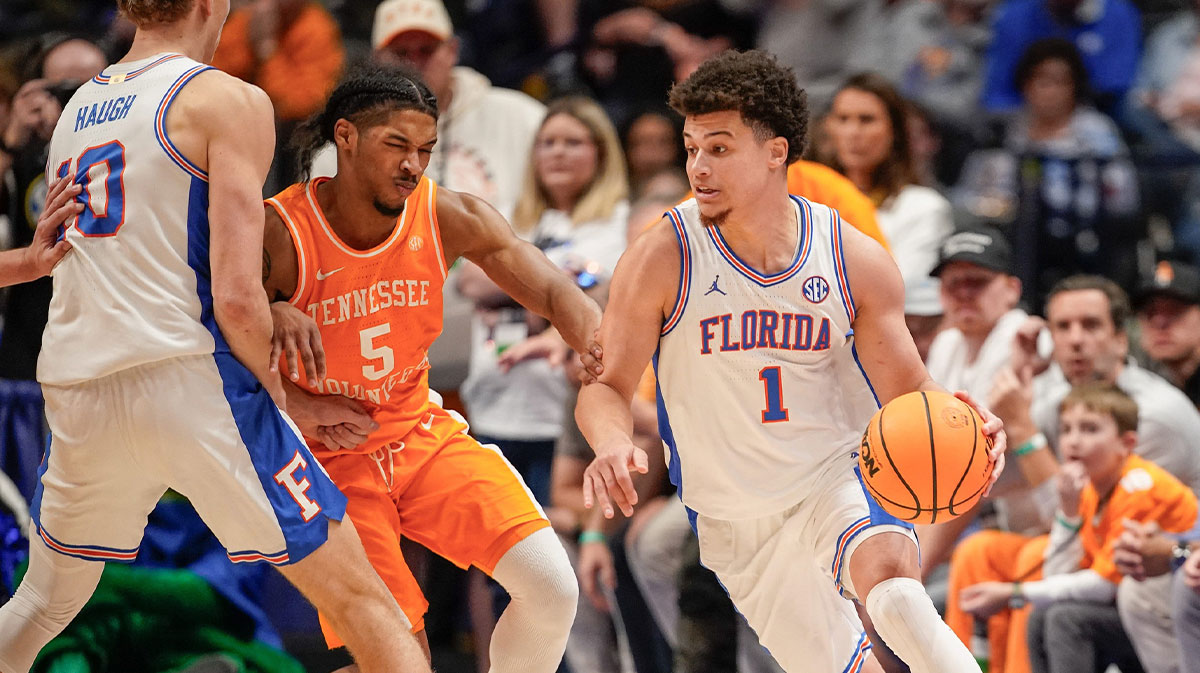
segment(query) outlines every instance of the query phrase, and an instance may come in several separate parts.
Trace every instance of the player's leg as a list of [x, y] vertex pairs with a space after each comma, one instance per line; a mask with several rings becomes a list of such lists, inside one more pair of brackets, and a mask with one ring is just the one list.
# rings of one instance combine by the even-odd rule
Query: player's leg
[[47, 417], [53, 436], [39, 470], [39, 480], [30, 513], [32, 518], [29, 569], [12, 599], [0, 609], [0, 672], [25, 673], [42, 647], [64, 629], [90, 598], [102, 574], [104, 561], [130, 562], [135, 558], [149, 513], [166, 488], [155, 466], [143, 461], [129, 449], [126, 411], [115, 376], [68, 387], [44, 386]]
[[867, 494], [855, 467], [848, 467], [845, 472], [830, 478], [817, 493], [810, 496], [816, 503], [814, 540], [819, 559], [828, 564], [832, 578], [844, 595], [864, 605], [876, 631], [894, 653], [916, 673], [958, 673], [979, 672], [979, 667], [968, 650], [941, 618], [919, 579], [919, 550], [912, 526], [887, 514]]
[[227, 354], [192, 358], [180, 358], [177, 365], [145, 379], [138, 404], [140, 416], [148, 420], [141, 443], [156, 448], [171, 487], [187, 497], [235, 562], [267, 561], [278, 567], [336, 627], [364, 672], [430, 671], [420, 647], [409, 631], [410, 624], [368, 562], [354, 526], [345, 517], [346, 499], [303, 443], [298, 432], [243, 366]]
[[414, 444], [441, 447], [415, 474], [399, 499], [401, 522], [405, 535], [462, 567], [473, 565], [488, 573], [504, 587], [512, 599], [497, 622], [489, 649], [492, 673], [553, 673], [561, 661], [578, 601], [578, 584], [568, 558], [542, 511], [514, 469], [494, 447], [484, 447], [466, 434], [467, 427], [460, 417], [433, 406], [428, 429], [421, 423], [405, 438], [406, 450], [396, 455], [398, 463], [420, 457], [418, 452], [409, 453]]

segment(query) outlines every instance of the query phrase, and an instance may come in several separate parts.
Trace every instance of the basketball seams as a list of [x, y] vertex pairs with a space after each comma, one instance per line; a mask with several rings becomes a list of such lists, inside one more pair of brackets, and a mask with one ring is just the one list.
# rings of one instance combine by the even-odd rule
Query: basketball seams
[[926, 419], [928, 431], [931, 462], [931, 478], [932, 500], [933, 506], [931, 510], [932, 514], [929, 523], [932, 524], [936, 522], [938, 507], [937, 487], [938, 483], [937, 476], [937, 454], [935, 442], [934, 428], [928, 398], [925, 392], [921, 391], [920, 393], [925, 410]]
[[[880, 443], [880, 447], [891, 468], [893, 473], [905, 488], [912, 496], [915, 507], [915, 511], [919, 515], [923, 509], [917, 494], [905, 479], [888, 452], [886, 440], [883, 431], [883, 423], [884, 409], [880, 409], [877, 424], [877, 432]], [[913, 509], [906, 506], [897, 504], [897, 506], [907, 509]]]
[[972, 428], [972, 438], [973, 440], [970, 454], [967, 465], [951, 493], [948, 506], [950, 514], [956, 516], [959, 514], [954, 510], [957, 505], [955, 499], [968, 474], [970, 473], [978, 447], [979, 431], [975, 413], [972, 413], [967, 415], [970, 417]]

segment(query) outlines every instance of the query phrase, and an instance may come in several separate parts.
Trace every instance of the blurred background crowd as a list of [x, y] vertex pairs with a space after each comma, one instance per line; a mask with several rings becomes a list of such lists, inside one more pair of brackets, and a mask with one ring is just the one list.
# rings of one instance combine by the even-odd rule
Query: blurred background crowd
[[[1060, 595], [1028, 605], [981, 600], [979, 585], [1034, 581], [1051, 572], [1044, 545], [1060, 503], [1056, 405], [1070, 385], [1094, 379], [1118, 384], [1142, 407], [1138, 454], [1200, 489], [1200, 106], [1200, 0], [409, 0], [236, 0], [213, 65], [263, 88], [274, 102], [279, 143], [265, 197], [304, 177], [289, 139], [300, 122], [319, 110], [347, 65], [364, 58], [407, 63], [419, 70], [439, 100], [438, 142], [426, 174], [441, 184], [485, 198], [599, 301], [624, 246], [688, 193], [679, 119], [666, 105], [666, 91], [708, 57], [726, 49], [764, 48], [792, 69], [808, 94], [810, 139], [804, 158], [788, 170], [791, 192], [836, 207], [847, 221], [888, 245], [902, 271], [910, 330], [937, 381], [986, 401], [1009, 426], [1009, 473], [985, 505], [949, 525], [921, 530], [925, 582], [953, 627], [991, 671], [1198, 671], [1200, 598], [1185, 575], [1195, 534], [1165, 536], [1153, 526], [1131, 526], [1106, 553], [1121, 552], [1112, 595]], [[574, 359], [539, 318], [527, 314], [474, 267], [460, 262], [448, 283], [446, 329], [433, 354], [431, 384], [519, 469], [572, 554], [584, 591], [562, 670], [577, 673], [642, 673], [779, 670], [697, 558], [695, 539], [661, 462], [638, 483], [642, 503], [631, 521], [604, 522], [583, 507], [580, 486], [591, 452], [574, 426]], [[43, 671], [329, 671], [346, 659], [324, 649], [312, 610], [272, 572], [230, 564], [184, 500], [167, 498], [156, 512], [138, 563], [109, 571], [90, 607], [38, 660]], [[134, 30], [109, 0], [4, 0], [0, 5], [0, 249], [28, 244], [44, 198], [46, 145], [66, 98], [126, 50]], [[0, 294], [0, 595], [7, 595], [22, 571], [22, 550], [45, 434], [35, 369], [52, 286], [46, 278]], [[432, 603], [427, 627], [439, 671], [487, 671], [487, 643], [504, 593], [477, 570], [462, 572], [413, 545], [406, 552]], [[634, 405], [638, 439], [661, 458], [652, 377]], [[311, 175], [330, 175], [337, 165], [329, 149], [317, 152]]]

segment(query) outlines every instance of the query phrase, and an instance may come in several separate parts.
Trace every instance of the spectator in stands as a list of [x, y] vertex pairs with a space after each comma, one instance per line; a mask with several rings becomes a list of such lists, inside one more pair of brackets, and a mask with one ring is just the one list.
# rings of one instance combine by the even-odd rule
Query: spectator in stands
[[[625, 247], [628, 183], [624, 159], [615, 129], [603, 110], [590, 99], [576, 97], [557, 100], [548, 109], [534, 139], [520, 197], [511, 220], [516, 233], [541, 248], [551, 260], [587, 288], [611, 273]], [[567, 356], [566, 344], [544, 320], [521, 309], [473, 264], [464, 265], [457, 283], [459, 293], [475, 303], [476, 315], [472, 325], [470, 371], [460, 392], [480, 442], [496, 444], [522, 476], [539, 503], [549, 504], [550, 475], [555, 440], [563, 433], [565, 418], [563, 413], [568, 384], [561, 365]], [[481, 591], [486, 578], [475, 572], [475, 592]]]
[[1200, 366], [1200, 268], [1176, 262], [1163, 261], [1158, 263], [1153, 274], [1143, 280], [1135, 297], [1141, 344], [1142, 349], [1158, 372], [1183, 391], [1194, 404], [1200, 405], [1200, 377], [1196, 374]]
[[[1012, 344], [1018, 329], [1026, 320], [1027, 314], [1017, 306], [1020, 296], [1020, 281], [1012, 273], [1012, 251], [1003, 233], [993, 228], [977, 228], [957, 232], [946, 239], [941, 248], [939, 264], [932, 272], [941, 279], [940, 293], [948, 327], [933, 340], [926, 363], [931, 377], [949, 390], [965, 390], [976, 399], [988, 399], [997, 378], [1009, 366]], [[922, 571], [926, 582], [930, 583], [931, 573], [948, 561], [955, 543], [976, 518], [972, 512], [942, 524], [925, 527], [920, 534], [922, 545]]]
[[864, 73], [852, 77], [843, 84], [834, 97], [828, 125], [835, 151], [832, 166], [848, 178], [875, 203], [877, 220], [896, 260], [907, 287], [926, 281], [937, 260], [938, 249], [943, 239], [951, 233], [953, 226], [950, 203], [934, 190], [917, 184], [906, 124], [906, 104], [893, 87], [880, 74]]
[[[972, 635], [973, 620], [960, 603], [962, 589], [985, 581], [1010, 581], [1033, 578], [1040, 567], [1043, 546], [1029, 540], [1050, 531], [1056, 504], [1054, 477], [1060, 469], [1054, 451], [1059, 448], [1058, 407], [1073, 386], [1096, 381], [1115, 384], [1131, 396], [1140, 409], [1137, 455], [1157, 465], [1194, 489], [1200, 485], [1200, 453], [1193, 441], [1200, 433], [1200, 414], [1185, 396], [1164, 379], [1140, 367], [1128, 358], [1128, 338], [1124, 327], [1132, 312], [1126, 294], [1110, 280], [1095, 276], [1075, 276], [1062, 280], [1048, 295], [1046, 322], [1030, 317], [1018, 328], [1009, 366], [998, 374], [989, 400], [991, 409], [1003, 419], [1013, 448], [1009, 454], [1017, 469], [1007, 471], [992, 491], [992, 501], [998, 509], [1001, 529], [976, 533], [959, 544], [952, 557], [945, 619], [965, 643]], [[987, 622], [993, 667], [1006, 661], [1024, 662], [1026, 609], [1015, 609], [992, 616]], [[1038, 337], [1047, 324], [1054, 348], [1050, 361], [1042, 358], [1037, 345]]]
[[1004, 610], [1016, 610], [1030, 604], [1035, 608], [1028, 632], [1030, 663], [1012, 659], [1013, 645], [1003, 670], [1007, 673], [1031, 669], [1039, 673], [1063, 673], [1102, 670], [1108, 664], [1118, 664], [1123, 671], [1139, 671], [1138, 660], [1121, 625], [1114, 602], [1122, 575], [1113, 558], [1114, 546], [1123, 531], [1122, 521], [1153, 523], [1168, 531], [1180, 533], [1195, 525], [1198, 500], [1191, 489], [1157, 466], [1133, 453], [1138, 441], [1138, 406], [1129, 396], [1111, 383], [1094, 382], [1073, 388], [1059, 405], [1059, 450], [1064, 461], [1057, 473], [1058, 507], [1040, 567], [1000, 581], [988, 581], [963, 588], [961, 596], [962, 609], [983, 620]]
[[340, 30], [335, 20], [317, 0], [253, 0], [232, 12], [223, 29], [220, 43], [212, 61], [213, 66], [262, 88], [271, 99], [276, 115], [278, 144], [271, 172], [264, 193], [272, 194], [295, 181], [295, 157], [287, 141], [298, 123], [320, 109], [336, 84], [345, 60]]
[[683, 155], [680, 141], [681, 131], [677, 115], [667, 110], [648, 109], [633, 118], [623, 134], [625, 156], [628, 164], [631, 193], [639, 199], [644, 190], [644, 182], [668, 168], [683, 168]]
[[1137, 178], [1127, 150], [1113, 121], [1085, 103], [1086, 77], [1084, 62], [1073, 44], [1063, 39], [1046, 39], [1028, 46], [1016, 66], [1015, 79], [1025, 104], [1008, 124], [1002, 149], [980, 151], [969, 158], [957, 190], [958, 205], [978, 219], [995, 223], [1008, 230], [1017, 253], [1015, 270], [1024, 284], [1025, 299], [1035, 309], [1040, 308], [1045, 292], [1060, 279], [1075, 273], [1096, 273], [1112, 278], [1124, 287], [1131, 287], [1136, 277], [1135, 243], [1141, 233]]
[[1133, 87], [1125, 102], [1124, 120], [1140, 141], [1139, 145], [1150, 161], [1192, 164], [1200, 161], [1200, 3], [1192, 2], [1192, 7], [1180, 10], [1170, 19], [1158, 26], [1149, 36]]
[[1114, 559], [1120, 571], [1126, 575], [1118, 590], [1117, 603], [1122, 624], [1134, 646], [1146, 673], [1178, 673], [1189, 670], [1193, 662], [1200, 660], [1200, 531], [1195, 529], [1183, 535], [1165, 534], [1158, 526], [1129, 522], [1115, 546]]
[[[545, 107], [525, 94], [493, 86], [486, 78], [470, 68], [457, 66], [459, 43], [442, 0], [385, 0], [376, 9], [372, 40], [375, 58], [388, 62], [405, 63], [418, 70], [439, 101], [438, 141], [425, 174], [447, 188], [466, 192], [484, 199], [507, 218], [511, 217], [522, 187], [534, 136], [545, 114]], [[332, 175], [336, 170], [331, 148], [321, 152], [314, 162], [313, 175]]]
[[[102, 51], [89, 41], [60, 34], [48, 34], [39, 40], [26, 61], [27, 78], [13, 99], [11, 114], [0, 138], [0, 181], [10, 175], [13, 187], [7, 213], [12, 229], [12, 247], [29, 245], [47, 193], [45, 178], [48, 142], [64, 104], [77, 87], [100, 72], [108, 62]], [[12, 478], [26, 499], [32, 499], [45, 439], [42, 395], [34, 376], [52, 292], [51, 279], [47, 277], [9, 289], [0, 339], [0, 466]]]
[[992, 25], [993, 38], [987, 55], [985, 80], [982, 101], [985, 108], [992, 112], [1010, 112], [1021, 104], [1022, 83], [1015, 79], [1018, 61], [1028, 46], [1041, 39], [1058, 38], [1072, 42], [1082, 55], [1100, 109], [1113, 110], [1134, 81], [1141, 44], [1141, 20], [1138, 10], [1127, 0], [1011, 0], [998, 6]]

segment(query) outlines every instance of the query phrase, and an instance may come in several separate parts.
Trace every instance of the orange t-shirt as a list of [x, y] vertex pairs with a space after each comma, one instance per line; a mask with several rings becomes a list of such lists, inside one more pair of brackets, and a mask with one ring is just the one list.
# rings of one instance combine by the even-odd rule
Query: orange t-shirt
[[847, 178], [828, 166], [799, 159], [788, 167], [787, 181], [789, 193], [829, 206], [838, 211], [844, 221], [878, 242], [886, 249], [890, 248], [876, 221], [874, 203]]
[[1181, 533], [1190, 530], [1197, 518], [1197, 498], [1190, 489], [1160, 467], [1132, 454], [1126, 463], [1120, 480], [1103, 510], [1097, 515], [1098, 497], [1094, 487], [1088, 482], [1080, 496], [1081, 529], [1079, 533], [1085, 553], [1081, 568], [1090, 569], [1114, 583], [1119, 583], [1122, 577], [1113, 560], [1114, 547], [1124, 528], [1121, 522], [1126, 519], [1143, 523], [1157, 522], [1162, 530], [1171, 533]]
[[[318, 205], [315, 188], [327, 178], [318, 178], [312, 181], [293, 185], [266, 202], [279, 213], [290, 233], [297, 252], [298, 268], [297, 289], [289, 302], [306, 312], [317, 322], [326, 354], [327, 378], [311, 382], [301, 373], [301, 385], [313, 393], [346, 396], [359, 401], [381, 427], [353, 452], [369, 453], [399, 441], [428, 414], [428, 350], [442, 331], [445, 264], [435, 210], [436, 183], [424, 177], [407, 199], [392, 236], [371, 250], [354, 250], [340, 240]], [[328, 452], [320, 442], [310, 439], [308, 443], [318, 456]]]

